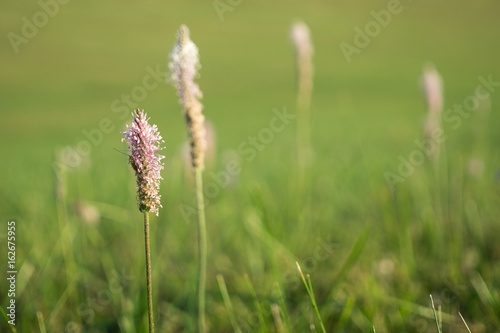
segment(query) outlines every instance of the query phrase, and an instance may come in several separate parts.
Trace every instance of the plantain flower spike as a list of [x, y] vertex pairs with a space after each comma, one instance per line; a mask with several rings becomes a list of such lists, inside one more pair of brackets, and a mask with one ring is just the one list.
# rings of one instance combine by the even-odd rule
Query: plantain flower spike
[[441, 128], [441, 116], [443, 108], [443, 87], [442, 78], [433, 65], [429, 63], [430, 64], [425, 65], [422, 77], [422, 88], [427, 107], [427, 115], [424, 124], [424, 136], [427, 138], [432, 138], [434, 132]]
[[122, 141], [128, 143], [130, 154], [129, 161], [135, 173], [137, 186], [138, 205], [141, 212], [150, 212], [159, 215], [159, 208], [162, 207], [160, 201], [161, 197], [159, 193], [160, 183], [162, 178], [160, 173], [164, 166], [161, 160], [165, 157], [156, 153], [163, 148], [162, 143], [164, 142], [158, 130], [156, 125], [150, 125], [148, 121], [147, 115], [144, 110], [136, 109], [133, 113], [133, 120], [131, 124], [126, 126], [128, 131], [122, 132], [123, 136]]
[[443, 81], [441, 76], [436, 69], [433, 64], [430, 63], [425, 65], [424, 72], [422, 76], [422, 88], [426, 102], [428, 111], [429, 113], [438, 117], [440, 116], [443, 108]]
[[169, 67], [171, 74], [170, 80], [176, 89], [188, 127], [189, 141], [191, 148], [191, 161], [194, 168], [204, 169], [204, 162], [207, 143], [204, 122], [205, 119], [202, 113], [203, 106], [200, 101], [202, 94], [198, 86], [195, 82], [200, 66], [197, 46], [191, 41], [188, 26], [182, 25], [179, 29], [177, 35], [177, 40], [170, 55]]
[[290, 29], [290, 38], [295, 49], [296, 55], [298, 78], [298, 106], [301, 108], [310, 108], [310, 98], [313, 87], [313, 66], [312, 64], [313, 48], [311, 37], [310, 30], [307, 24], [303, 22], [295, 22]]

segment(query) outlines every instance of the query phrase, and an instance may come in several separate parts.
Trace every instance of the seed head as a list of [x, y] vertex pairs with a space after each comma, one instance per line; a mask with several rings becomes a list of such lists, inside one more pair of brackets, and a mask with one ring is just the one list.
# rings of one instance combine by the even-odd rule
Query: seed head
[[171, 81], [176, 89], [188, 127], [192, 163], [193, 167], [203, 169], [205, 152], [207, 146], [205, 136], [204, 117], [201, 111], [203, 107], [200, 101], [202, 94], [198, 86], [195, 82], [200, 66], [197, 46], [191, 41], [188, 26], [182, 25], [179, 29], [177, 36], [177, 41], [170, 55], [169, 69], [171, 73]]
[[136, 176], [138, 203], [140, 212], [152, 212], [158, 216], [161, 205], [160, 201], [161, 197], [159, 191], [161, 177], [160, 172], [164, 167], [161, 161], [164, 157], [156, 152], [164, 148], [160, 145], [164, 142], [158, 130], [156, 125], [149, 125], [146, 113], [142, 110], [136, 109], [133, 114], [133, 120], [131, 124], [127, 126], [127, 131], [123, 132], [124, 137], [122, 141], [127, 142], [130, 150], [129, 162], [134, 170]]

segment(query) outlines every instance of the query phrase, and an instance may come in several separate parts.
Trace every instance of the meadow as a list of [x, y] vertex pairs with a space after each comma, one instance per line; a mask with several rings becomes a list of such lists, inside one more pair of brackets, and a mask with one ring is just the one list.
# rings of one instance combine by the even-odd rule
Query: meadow
[[[121, 134], [135, 107], [144, 108], [165, 139], [161, 192], [163, 209], [150, 219], [156, 332], [196, 332], [196, 221], [193, 180], [181, 149], [186, 141], [186, 128], [174, 88], [164, 80], [168, 74], [167, 59], [180, 24], [187, 24], [200, 51], [203, 113], [216, 130], [216, 151], [204, 173], [208, 235], [207, 322], [209, 332], [321, 332], [319, 323], [295, 262], [310, 276], [321, 319], [327, 332], [468, 332], [459, 311], [472, 333], [500, 332], [500, 118], [497, 100], [500, 88], [499, 3], [493, 0], [400, 1], [397, 12], [362, 44], [355, 36], [377, 21], [373, 15], [394, 5], [395, 1], [228, 1], [59, 2], [43, 24], [44, 0], [27, 2], [4, 1], [0, 5], [0, 69], [0, 157], [1, 275], [8, 276], [8, 221], [15, 221], [16, 309], [15, 326], [8, 325], [8, 281], [0, 282], [0, 332], [147, 332], [143, 226], [137, 206], [135, 182]], [[296, 113], [296, 80], [294, 51], [288, 36], [290, 25], [299, 18], [309, 25], [314, 46], [314, 85], [311, 108], [311, 154], [304, 185], [298, 187], [297, 130]], [[443, 139], [438, 159], [420, 159], [426, 107], [420, 85], [423, 66], [432, 61], [444, 81]], [[285, 117], [282, 129], [266, 136], [272, 122]], [[485, 97], [468, 112], [467, 106], [479, 90]], [[346, 58], [340, 44], [355, 46], [357, 51]], [[42, 20], [34, 32], [23, 25]], [[394, 183], [388, 182], [388, 172], [401, 177]]]

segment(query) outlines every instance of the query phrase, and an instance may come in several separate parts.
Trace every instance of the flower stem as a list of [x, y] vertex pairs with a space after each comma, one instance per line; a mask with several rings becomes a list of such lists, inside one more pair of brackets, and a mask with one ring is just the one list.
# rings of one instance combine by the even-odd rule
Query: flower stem
[[152, 289], [152, 277], [151, 279], [152, 271], [151, 266], [150, 243], [149, 220], [149, 213], [145, 211], [144, 214], [144, 230], [145, 242], [146, 264], [147, 293], [148, 307], [149, 333], [154, 333], [154, 322], [153, 312]]
[[205, 297], [206, 281], [207, 259], [207, 243], [206, 226], [204, 205], [202, 171], [201, 167], [195, 167], [196, 191], [198, 223], [198, 255], [199, 259], [198, 272], [198, 327], [200, 333], [206, 333], [205, 314]]

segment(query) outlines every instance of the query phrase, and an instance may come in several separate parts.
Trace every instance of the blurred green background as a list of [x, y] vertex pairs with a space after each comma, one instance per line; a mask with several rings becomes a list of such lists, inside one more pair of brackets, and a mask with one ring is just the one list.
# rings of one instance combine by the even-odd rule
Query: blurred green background
[[[204, 112], [217, 132], [217, 159], [205, 175], [223, 170], [227, 156], [237, 156], [236, 148], [268, 124], [274, 108], [295, 113], [295, 85], [294, 52], [287, 33], [292, 22], [302, 20], [310, 26], [314, 45], [314, 89], [312, 103], [312, 135], [314, 154], [310, 175], [311, 206], [307, 218], [301, 217], [301, 193], [295, 193], [295, 124], [286, 128], [249, 163], [241, 158], [241, 174], [206, 207], [209, 224], [209, 310], [211, 332], [233, 332], [214, 276], [224, 275], [242, 331], [274, 330], [268, 304], [261, 323], [248, 324], [256, 310], [253, 301], [275, 300], [276, 282], [285, 295], [281, 310], [288, 308], [290, 331], [304, 331], [315, 318], [302, 285], [290, 286], [287, 276], [297, 277], [294, 262], [314, 256], [319, 236], [335, 244], [333, 254], [309, 268], [328, 332], [368, 332], [374, 324], [378, 331], [435, 332], [427, 295], [432, 293], [444, 309], [444, 331], [459, 332], [465, 328], [456, 314], [460, 309], [475, 332], [496, 332], [500, 329], [499, 212], [498, 170], [500, 158], [498, 90], [456, 130], [445, 124], [445, 152], [434, 172], [426, 163], [392, 193], [383, 178], [386, 171], [396, 172], [400, 156], [407, 158], [421, 137], [425, 106], [419, 84], [424, 64], [432, 61], [444, 79], [445, 110], [461, 103], [477, 89], [480, 75], [500, 82], [499, 2], [494, 0], [464, 1], [401, 1], [401, 10], [348, 64], [339, 46], [343, 42], [354, 45], [355, 27], [364, 28], [373, 18], [369, 11], [386, 9], [389, 1], [142, 1], [70, 1], [59, 6], [54, 15], [16, 50], [9, 39], [9, 32], [22, 36], [22, 27], [43, 9], [39, 2], [2, 1], [1, 5], [0, 80], [0, 176], [0, 218], [16, 220], [18, 280], [17, 311], [18, 331], [79, 332], [144, 332], [146, 327], [141, 216], [136, 207], [133, 176], [128, 165], [120, 133], [131, 119], [113, 111], [113, 105], [142, 85], [150, 67], [167, 75], [167, 59], [180, 24], [187, 24], [200, 51]], [[194, 291], [196, 267], [195, 223], [185, 221], [178, 206], [192, 201], [192, 182], [183, 167], [181, 148], [187, 134], [174, 88], [162, 81], [135, 105], [144, 108], [165, 138], [162, 212], [154, 223], [153, 255], [158, 331], [195, 331]], [[61, 185], [52, 166], [60, 152], [78, 148], [106, 117], [114, 128], [102, 136], [78, 166], [67, 171]], [[124, 271], [134, 277], [107, 301], [89, 302], [109, 290], [114, 272]], [[96, 223], [87, 223], [76, 208], [83, 202], [98, 210], [100, 217]], [[468, 172], [471, 159], [484, 167], [479, 175]], [[247, 273], [257, 292], [255, 299], [244, 280]], [[1, 247], [5, 249], [6, 226], [0, 232]], [[9, 302], [2, 287], [2, 309]], [[229, 10], [217, 13], [216, 4]], [[391, 273], [379, 273], [381, 265]]]

